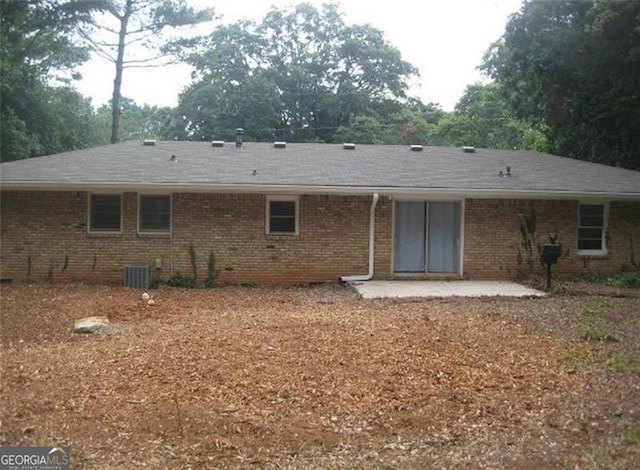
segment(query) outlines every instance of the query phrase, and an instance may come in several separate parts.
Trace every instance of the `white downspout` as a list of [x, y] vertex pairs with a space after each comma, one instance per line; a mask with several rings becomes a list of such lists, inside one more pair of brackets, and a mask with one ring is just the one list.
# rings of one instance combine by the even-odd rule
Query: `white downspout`
[[361, 275], [341, 276], [340, 279], [343, 282], [352, 282], [367, 281], [372, 279], [374, 274], [374, 264], [375, 242], [375, 211], [379, 198], [379, 194], [374, 192], [370, 209], [369, 243], [369, 263], [367, 275]]

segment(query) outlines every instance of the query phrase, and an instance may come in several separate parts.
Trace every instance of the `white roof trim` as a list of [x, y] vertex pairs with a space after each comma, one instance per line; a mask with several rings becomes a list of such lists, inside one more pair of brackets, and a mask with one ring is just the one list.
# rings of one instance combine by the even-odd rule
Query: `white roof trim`
[[587, 192], [552, 190], [512, 190], [490, 189], [424, 188], [401, 187], [333, 186], [308, 185], [232, 184], [218, 184], [152, 183], [136, 183], [105, 182], [95, 183], [61, 182], [11, 181], [13, 182], [0, 182], [0, 190], [86, 191], [151, 192], [220, 192], [253, 193], [308, 194], [369, 195], [376, 192], [384, 195], [403, 196], [433, 195], [454, 197], [511, 198], [567, 199], [596, 198], [625, 199], [640, 200], [640, 192], [635, 193], [623, 192], [618, 193], [610, 192]]

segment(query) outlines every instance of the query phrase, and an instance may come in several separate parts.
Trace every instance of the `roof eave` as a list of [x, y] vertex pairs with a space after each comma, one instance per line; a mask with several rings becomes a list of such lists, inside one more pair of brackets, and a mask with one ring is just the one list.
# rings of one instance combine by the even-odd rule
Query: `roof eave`
[[343, 186], [309, 185], [257, 184], [196, 184], [174, 183], [67, 182], [4, 181], [0, 185], [1, 190], [115, 192], [147, 192], [160, 193], [193, 192], [269, 193], [286, 194], [325, 194], [348, 195], [369, 195], [373, 193], [402, 197], [430, 196], [463, 198], [468, 197], [529, 199], [533, 198], [548, 199], [580, 199], [587, 198], [640, 200], [640, 192], [604, 192], [537, 189], [531, 190], [524, 189], [442, 188], [379, 186]]

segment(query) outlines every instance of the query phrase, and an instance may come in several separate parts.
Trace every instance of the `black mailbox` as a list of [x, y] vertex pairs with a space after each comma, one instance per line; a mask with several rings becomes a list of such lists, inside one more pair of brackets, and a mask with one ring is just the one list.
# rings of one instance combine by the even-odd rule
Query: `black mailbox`
[[545, 264], [549, 265], [557, 263], [558, 259], [561, 255], [561, 245], [557, 244], [543, 244], [539, 246], [541, 261]]

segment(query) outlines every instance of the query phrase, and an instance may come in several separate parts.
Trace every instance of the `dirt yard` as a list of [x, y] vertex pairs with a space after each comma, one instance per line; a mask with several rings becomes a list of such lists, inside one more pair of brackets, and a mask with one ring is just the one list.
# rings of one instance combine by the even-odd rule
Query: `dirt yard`
[[[1, 332], [2, 354], [0, 446], [71, 446], [72, 468], [211, 468], [215, 467], [300, 468], [637, 468], [640, 461], [640, 301], [638, 291], [607, 293], [568, 291], [543, 299], [364, 301], [347, 287], [327, 286], [281, 289], [253, 288], [220, 288], [209, 290], [160, 289], [153, 292], [156, 306], [146, 306], [140, 298], [141, 291], [95, 286], [16, 286], [1, 287]], [[107, 315], [112, 322], [107, 332], [88, 336], [70, 333], [74, 320], [89, 315]]]

